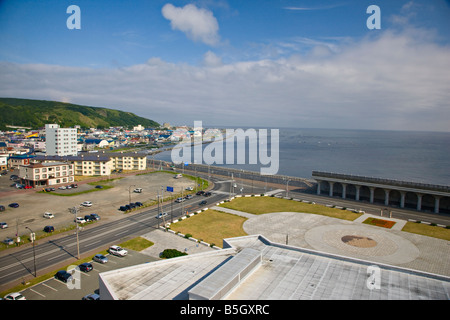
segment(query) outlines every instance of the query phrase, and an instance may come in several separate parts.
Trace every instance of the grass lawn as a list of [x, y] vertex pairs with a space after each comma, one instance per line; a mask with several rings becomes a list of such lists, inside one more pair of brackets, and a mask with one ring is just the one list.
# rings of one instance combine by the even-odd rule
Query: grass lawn
[[238, 216], [209, 209], [209, 210], [200, 213], [185, 219], [179, 222], [174, 223], [170, 225], [171, 230], [185, 234], [191, 234], [196, 239], [204, 241], [210, 244], [214, 244], [218, 247], [222, 247], [222, 240], [226, 238], [242, 236], [248, 235], [243, 231], [243, 223], [248, 219]]
[[146, 239], [141, 237], [137, 237], [137, 238], [132, 239], [124, 242], [118, 245], [124, 248], [136, 251], [141, 251], [153, 245], [154, 245], [154, 243]]
[[361, 214], [339, 209], [327, 207], [322, 205], [305, 203], [291, 200], [272, 197], [239, 197], [241, 198], [236, 198], [230, 202], [220, 205], [227, 208], [255, 214], [260, 214], [276, 212], [297, 212], [317, 214], [352, 221], [361, 216]]
[[450, 229], [442, 228], [444, 227], [433, 226], [425, 224], [412, 222], [407, 222], [403, 228], [402, 231], [433, 237], [445, 240], [450, 241]]

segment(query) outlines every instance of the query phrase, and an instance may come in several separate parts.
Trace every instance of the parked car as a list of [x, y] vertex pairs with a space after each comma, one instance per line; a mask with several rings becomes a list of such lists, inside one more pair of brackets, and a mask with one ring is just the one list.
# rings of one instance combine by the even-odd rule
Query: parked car
[[17, 175], [11, 175], [10, 178], [10, 180], [15, 180], [19, 178]]
[[7, 206], [14, 208], [18, 208], [19, 206], [19, 204], [17, 203], [12, 203]]
[[8, 226], [9, 225], [5, 222], [0, 222], [0, 229], [6, 229]]
[[187, 199], [187, 200], [192, 198], [194, 197], [190, 194], [188, 195], [186, 195], [185, 199]]
[[86, 220], [82, 217], [76, 217], [74, 220], [74, 222], [82, 224], [86, 223]]
[[108, 258], [101, 254], [97, 254], [93, 257], [93, 261], [95, 261], [103, 264], [108, 262]]
[[52, 213], [46, 212], [45, 212], [43, 216], [44, 218], [48, 218], [49, 219], [54, 218], [54, 215]]
[[77, 188], [79, 186], [76, 184], [71, 184], [70, 186], [73, 188]]
[[95, 220], [100, 220], [100, 216], [99, 215], [95, 213], [91, 213], [90, 216]]
[[131, 209], [131, 207], [124, 205], [126, 206], [120, 206], [119, 210], [122, 211], [126, 211], [130, 209]]
[[0, 212], [3, 211], [5, 211], [5, 207], [2, 205], [0, 205]]
[[43, 230], [43, 231], [47, 233], [54, 232], [54, 230], [55, 230], [53, 226], [45, 226]]
[[98, 294], [94, 293], [90, 294], [89, 294], [83, 297], [82, 300], [100, 300], [100, 296]]
[[212, 195], [212, 193], [210, 192], [206, 192], [205, 191], [204, 196], [208, 197]]
[[92, 202], [90, 201], [85, 201], [80, 205], [87, 207], [91, 207], [92, 206]]
[[180, 203], [184, 201], [185, 201], [185, 199], [180, 197], [176, 199], [175, 202]]
[[51, 187], [49, 188], [45, 188], [45, 191], [48, 192], [55, 191], [55, 188]]
[[14, 240], [11, 238], [7, 238], [2, 242], [7, 245], [12, 245], [14, 244]]
[[65, 190], [66, 188], [66, 186], [61, 186], [57, 188], [60, 190]]
[[160, 213], [155, 217], [159, 219], [161, 219], [159, 218], [166, 217], [168, 214], [166, 212], [162, 212], [164, 213]]
[[202, 189], [201, 191], [199, 191], [195, 194], [198, 195], [203, 195], [205, 193]]
[[[89, 215], [91, 221], [92, 220], [100, 220], [100, 216], [98, 214], [94, 213], [93, 213]], [[85, 218], [87, 221], [86, 217], [85, 215]]]
[[193, 187], [187, 187], [186, 190], [191, 191], [193, 190]]
[[128, 252], [124, 249], [119, 246], [113, 245], [114, 246], [110, 246], [109, 250], [109, 254], [110, 253], [117, 256], [122, 256], [120, 257], [126, 256]]
[[93, 267], [91, 263], [86, 262], [81, 264], [77, 267], [82, 271], [85, 272], [89, 272], [94, 269], [93, 268]]
[[3, 298], [6, 300], [26, 300], [26, 299], [22, 294], [17, 292], [12, 292], [14, 293], [10, 293]]
[[135, 202], [135, 205], [139, 207], [143, 206], [144, 205], [140, 202]]
[[95, 188], [99, 189], [103, 189], [103, 186], [101, 185], [96, 185]]
[[55, 278], [66, 283], [69, 281], [73, 281], [71, 280], [73, 279], [71, 274], [64, 270], [60, 270], [55, 274]]
[[138, 193], [142, 193], [142, 188], [135, 188], [133, 191], [133, 192]]

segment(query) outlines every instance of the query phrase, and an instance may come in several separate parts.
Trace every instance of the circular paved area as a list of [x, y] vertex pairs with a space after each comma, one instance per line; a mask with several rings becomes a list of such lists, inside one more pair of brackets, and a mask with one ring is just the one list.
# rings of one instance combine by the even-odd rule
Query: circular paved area
[[363, 224], [358, 221], [349, 221], [311, 214], [288, 212], [279, 212], [253, 216], [244, 223], [244, 231], [249, 234], [260, 234], [275, 242], [311, 249], [328, 253], [393, 265], [446, 275], [450, 275], [449, 260], [441, 258], [450, 254], [450, 242], [443, 240], [422, 236], [401, 231]]

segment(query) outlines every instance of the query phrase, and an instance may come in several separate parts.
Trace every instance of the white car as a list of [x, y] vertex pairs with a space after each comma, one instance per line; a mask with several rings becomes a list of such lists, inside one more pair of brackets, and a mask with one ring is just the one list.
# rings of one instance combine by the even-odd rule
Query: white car
[[82, 224], [86, 223], [86, 220], [82, 217], [76, 217], [74, 220], [74, 222]]
[[26, 300], [26, 298], [21, 294], [17, 292], [14, 292], [9, 294], [4, 297], [5, 300]]
[[169, 215], [165, 212], [161, 213], [160, 213], [155, 217], [159, 219], [160, 219], [160, 218], [168, 216]]
[[126, 256], [128, 252], [124, 249], [119, 246], [114, 245], [109, 247], [109, 253], [118, 256], [122, 256], [120, 257]]
[[133, 191], [133, 192], [138, 193], [142, 193], [142, 188], [135, 188]]
[[80, 205], [87, 207], [91, 207], [92, 206], [92, 202], [90, 201], [85, 201]]
[[181, 202], [185, 201], [185, 198], [182, 198], [180, 197], [176, 199], [175, 202], [181, 203]]
[[54, 218], [54, 215], [52, 213], [46, 212], [45, 212], [43, 216], [44, 218], [48, 218], [49, 219]]

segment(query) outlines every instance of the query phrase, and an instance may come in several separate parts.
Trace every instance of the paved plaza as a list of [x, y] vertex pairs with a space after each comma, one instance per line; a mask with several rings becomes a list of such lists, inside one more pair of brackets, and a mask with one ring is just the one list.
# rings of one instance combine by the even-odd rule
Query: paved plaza
[[[254, 215], [220, 207], [213, 207], [212, 209], [241, 215], [248, 218], [243, 227], [248, 235], [260, 234], [274, 242], [345, 256], [411, 269], [447, 276], [450, 276], [450, 241], [400, 231], [406, 221], [382, 217], [383, 220], [391, 220], [397, 222], [392, 229], [362, 224], [362, 222], [373, 215], [365, 214], [353, 221], [338, 219], [319, 215], [293, 212], [282, 212]], [[371, 245], [363, 245], [363, 240], [370, 241]], [[354, 238], [353, 243], [344, 239]]]

